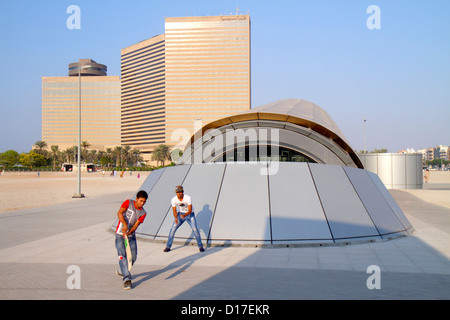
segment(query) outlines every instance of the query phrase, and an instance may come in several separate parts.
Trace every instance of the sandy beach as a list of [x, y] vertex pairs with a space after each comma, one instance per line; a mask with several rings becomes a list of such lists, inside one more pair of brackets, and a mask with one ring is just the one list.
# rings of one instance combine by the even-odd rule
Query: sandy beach
[[[71, 197], [78, 191], [78, 181], [76, 173], [68, 172], [40, 172], [38, 177], [37, 172], [8, 172], [0, 176], [0, 213], [15, 210], [45, 206], [77, 200]], [[125, 172], [123, 177], [110, 177], [109, 173], [105, 173], [104, 178], [102, 172], [96, 172], [92, 173], [82, 173], [81, 180], [81, 192], [87, 197], [92, 197], [123, 192], [137, 192], [149, 174], [151, 172], [133, 172], [131, 176], [129, 172]], [[140, 173], [140, 178], [136, 177]]]
[[[38, 177], [37, 172], [8, 172], [0, 176], [0, 213], [15, 210], [45, 206], [77, 200], [71, 197], [77, 192], [77, 174], [65, 172], [41, 172]], [[92, 197], [123, 192], [137, 192], [145, 180], [151, 172], [139, 172], [141, 178], [137, 178], [138, 172], [133, 172], [131, 176], [129, 172], [125, 172], [123, 177], [110, 177], [109, 173], [105, 173], [104, 178], [101, 172], [82, 173], [81, 191], [87, 197]], [[427, 202], [450, 208], [450, 171], [430, 171], [429, 183], [424, 183], [424, 188], [415, 190], [403, 190]]]

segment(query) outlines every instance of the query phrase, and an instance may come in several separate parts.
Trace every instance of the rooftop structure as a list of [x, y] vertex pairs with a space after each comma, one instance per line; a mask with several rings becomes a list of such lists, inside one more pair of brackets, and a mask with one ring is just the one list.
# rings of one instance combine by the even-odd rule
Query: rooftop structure
[[107, 66], [102, 64], [96, 63], [94, 60], [90, 59], [79, 59], [79, 61], [74, 63], [70, 63], [69, 66], [69, 70], [68, 75], [71, 76], [78, 76], [79, 74], [82, 76], [106, 76], [107, 74]]
[[[218, 162], [238, 159], [232, 157], [239, 151], [247, 148], [245, 156], [241, 160], [253, 161], [262, 160], [261, 148], [257, 149], [252, 158], [251, 148], [257, 146], [267, 146], [267, 159], [285, 161], [296, 161], [343, 165], [362, 168], [362, 163], [336, 124], [324, 109], [306, 100], [292, 99], [287, 99], [261, 106], [244, 112], [217, 120], [204, 126], [195, 134], [191, 138], [184, 151], [182, 163]], [[288, 159], [283, 159], [283, 153], [293, 155]], [[275, 147], [278, 151], [274, 155], [272, 151]]]

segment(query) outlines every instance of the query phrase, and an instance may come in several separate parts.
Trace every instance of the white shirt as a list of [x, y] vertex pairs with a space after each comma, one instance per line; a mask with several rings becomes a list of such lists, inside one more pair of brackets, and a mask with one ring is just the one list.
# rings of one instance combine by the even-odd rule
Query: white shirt
[[[171, 201], [172, 207], [177, 207], [177, 211], [183, 214], [187, 213], [189, 208], [187, 207], [190, 205], [192, 205], [191, 197], [189, 195], [185, 194], [184, 193], [182, 201], [181, 199], [180, 201], [177, 196], [173, 197]], [[192, 212], [194, 212], [193, 206], [192, 208]]]

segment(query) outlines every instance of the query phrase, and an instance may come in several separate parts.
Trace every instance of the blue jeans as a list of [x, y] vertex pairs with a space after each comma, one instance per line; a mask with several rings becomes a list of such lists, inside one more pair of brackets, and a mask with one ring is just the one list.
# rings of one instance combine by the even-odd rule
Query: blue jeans
[[[123, 277], [123, 281], [131, 280], [131, 275], [128, 269], [127, 256], [126, 252], [124, 239], [122, 235], [116, 234], [115, 243], [118, 255], [120, 270]], [[128, 237], [131, 252], [132, 256], [132, 264], [134, 264], [136, 260], [137, 256], [137, 252], [136, 237]]]
[[193, 232], [199, 248], [203, 247], [197, 225], [195, 217], [195, 215], [193, 212], [186, 217], [184, 219], [180, 217], [180, 213], [178, 213], [178, 224], [174, 221], [169, 234], [168, 241], [166, 247], [171, 248], [173, 241], [175, 233], [180, 226], [186, 221], [190, 226]]

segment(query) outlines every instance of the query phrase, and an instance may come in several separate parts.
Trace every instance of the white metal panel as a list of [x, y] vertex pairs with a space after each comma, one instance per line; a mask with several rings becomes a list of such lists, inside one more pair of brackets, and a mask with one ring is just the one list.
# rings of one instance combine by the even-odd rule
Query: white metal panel
[[[197, 223], [197, 226], [202, 240], [206, 240], [209, 234], [210, 226], [216, 205], [225, 167], [225, 164], [193, 164], [187, 175], [183, 184], [184, 193], [189, 195], [192, 199], [193, 208]], [[162, 225], [158, 234], [158, 238], [160, 237], [167, 238], [174, 221], [172, 209], [170, 209]], [[191, 229], [187, 223], [184, 223], [177, 231], [175, 235], [175, 241], [178, 239], [195, 239]], [[172, 197], [176, 196], [173, 190]]]
[[405, 180], [406, 188], [409, 189], [415, 189], [417, 184], [418, 184], [417, 175], [417, 165], [416, 156], [414, 155], [405, 154], [405, 173], [406, 175]]
[[[210, 244], [304, 244], [363, 241], [380, 237], [374, 225], [374, 222], [382, 234], [393, 232], [404, 235], [411, 225], [377, 175], [368, 171], [331, 165], [296, 163], [279, 163], [277, 172], [271, 170], [272, 175], [267, 175], [267, 164], [248, 163], [237, 163], [198, 164], [170, 167], [153, 172], [144, 183], [142, 189], [149, 189], [149, 197], [146, 207], [149, 216], [138, 230], [138, 235], [153, 239], [166, 239], [173, 221], [170, 199], [175, 195], [173, 187], [183, 183], [186, 193], [192, 196], [199, 229], [205, 245], [205, 237], [210, 234]], [[194, 239], [190, 227], [186, 225], [179, 229], [176, 236], [179, 240]], [[389, 224], [397, 218], [403, 227]]]
[[423, 174], [422, 159], [422, 155], [417, 155], [416, 158], [416, 165], [417, 185], [417, 189], [422, 189], [423, 187]]
[[422, 177], [423, 173], [422, 164], [422, 154], [406, 154], [406, 189], [421, 189], [423, 186], [423, 182]]
[[154, 186], [157, 182], [165, 170], [165, 168], [163, 168], [161, 169], [152, 171], [147, 177], [144, 181], [142, 185], [139, 189], [140, 190], [145, 190], [149, 195]]
[[279, 164], [279, 169], [277, 174], [269, 176], [270, 199], [272, 230], [272, 238], [274, 242], [290, 240], [311, 240], [315, 239], [328, 240], [323, 242], [333, 242], [327, 222], [307, 164], [305, 163], [294, 163], [284, 162]]
[[392, 175], [392, 169], [393, 171], [392, 162], [392, 158], [390, 154], [378, 154], [377, 157], [377, 167], [378, 169], [377, 174], [388, 189], [392, 189], [393, 188]]
[[343, 167], [346, 173], [354, 187], [380, 234], [387, 234], [404, 230], [404, 228], [390, 206], [379, 191], [377, 187], [369, 176], [367, 171], [360, 169], [347, 167]]
[[392, 159], [392, 185], [394, 189], [405, 189], [406, 187], [406, 165], [405, 160], [406, 162], [405, 156], [402, 154], [390, 154], [390, 155]]
[[181, 166], [166, 167], [150, 193], [145, 208], [148, 215], [144, 222], [137, 231], [137, 233], [145, 234], [148, 236], [152, 236], [156, 235], [170, 208], [170, 199], [173, 197], [175, 186], [182, 183], [191, 165], [179, 165]]
[[222, 242], [227, 243], [236, 240], [247, 241], [258, 243], [270, 242], [270, 229], [267, 175], [261, 174], [261, 164], [253, 163], [227, 163], [221, 190], [215, 213], [211, 230], [211, 236], [212, 242]]
[[413, 154], [398, 154], [387, 153], [383, 154], [372, 154], [360, 155], [363, 164], [365, 169], [378, 175], [388, 189], [420, 189], [423, 187], [422, 166], [422, 155], [417, 153]]
[[377, 187], [379, 191], [390, 206], [399, 220], [402, 224], [405, 230], [406, 230], [412, 227], [409, 221], [406, 217], [403, 212], [394, 199], [388, 190], [387, 190], [378, 176], [370, 172], [367, 173]]
[[343, 239], [357, 237], [380, 236], [373, 223], [341, 166], [309, 164], [315, 184], [319, 194], [334, 239]]
[[365, 155], [360, 155], [361, 159], [362, 164], [363, 162], [364, 169], [372, 172], [376, 174], [378, 174], [378, 167], [377, 160], [378, 158], [376, 154], [375, 155], [367, 154], [363, 154]]

